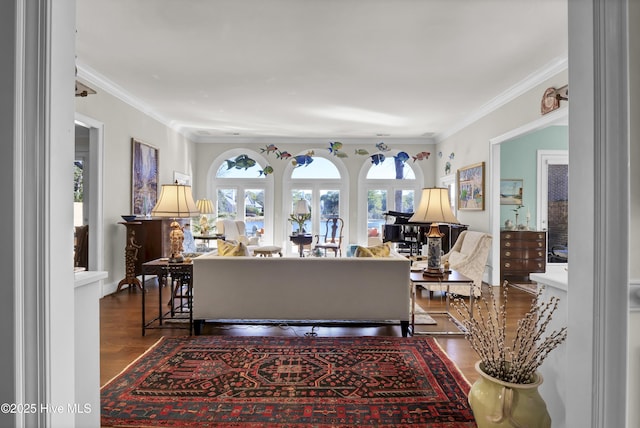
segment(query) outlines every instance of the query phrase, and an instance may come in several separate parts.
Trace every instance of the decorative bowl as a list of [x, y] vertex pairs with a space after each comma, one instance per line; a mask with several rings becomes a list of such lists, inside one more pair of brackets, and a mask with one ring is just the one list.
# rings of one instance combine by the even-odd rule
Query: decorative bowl
[[137, 216], [135, 215], [121, 215], [122, 219], [127, 222], [130, 222], [135, 220]]

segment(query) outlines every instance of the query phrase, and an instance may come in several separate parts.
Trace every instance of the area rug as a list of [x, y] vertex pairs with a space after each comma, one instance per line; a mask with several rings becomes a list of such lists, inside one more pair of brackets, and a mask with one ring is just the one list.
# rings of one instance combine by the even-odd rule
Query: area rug
[[205, 336], [161, 338], [154, 346], [101, 389], [101, 426], [152, 427], [396, 427], [404, 426], [425, 427], [476, 427], [467, 399], [470, 385], [433, 338], [369, 337], [345, 337], [341, 338]]

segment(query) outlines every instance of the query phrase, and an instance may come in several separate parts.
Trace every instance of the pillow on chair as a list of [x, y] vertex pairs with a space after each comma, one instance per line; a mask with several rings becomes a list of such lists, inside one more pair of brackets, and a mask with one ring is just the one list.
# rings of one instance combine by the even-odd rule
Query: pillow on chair
[[358, 246], [355, 251], [354, 256], [357, 257], [389, 257], [391, 249], [388, 243], [386, 243], [381, 245], [369, 247]]
[[250, 256], [248, 249], [244, 243], [240, 242], [226, 241], [219, 239], [217, 240], [218, 256]]

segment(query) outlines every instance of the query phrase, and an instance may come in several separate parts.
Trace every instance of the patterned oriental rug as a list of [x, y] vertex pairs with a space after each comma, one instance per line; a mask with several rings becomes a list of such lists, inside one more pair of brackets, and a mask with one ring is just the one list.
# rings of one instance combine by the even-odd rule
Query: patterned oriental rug
[[376, 427], [476, 427], [467, 399], [470, 385], [433, 338], [367, 337], [345, 337], [341, 338], [204, 336], [162, 338], [142, 356], [101, 389], [101, 426], [152, 427]]

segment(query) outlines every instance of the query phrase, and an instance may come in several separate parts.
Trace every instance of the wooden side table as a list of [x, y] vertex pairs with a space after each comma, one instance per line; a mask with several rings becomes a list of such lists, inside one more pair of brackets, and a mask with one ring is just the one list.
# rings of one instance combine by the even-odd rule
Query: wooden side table
[[210, 234], [206, 235], [193, 235], [194, 240], [198, 240], [206, 242], [206, 244], [207, 248], [211, 248], [209, 244], [211, 240], [215, 240], [220, 239], [224, 240], [225, 239], [225, 235], [221, 234]]
[[306, 245], [310, 245], [313, 241], [313, 235], [309, 234], [296, 234], [294, 235], [290, 235], [290, 239], [293, 243], [298, 245], [299, 249], [299, 255], [300, 257], [304, 257], [304, 246]]
[[[144, 337], [146, 329], [170, 328], [181, 329], [188, 329], [191, 336], [193, 323], [192, 301], [193, 297], [192, 286], [193, 262], [169, 263], [167, 257], [147, 262], [142, 265], [142, 333]], [[145, 275], [158, 275], [158, 316], [150, 320], [146, 320], [145, 295]], [[163, 306], [162, 291], [166, 283], [170, 289], [170, 309], [166, 310]], [[172, 320], [178, 322], [167, 324], [166, 320]], [[176, 306], [175, 300], [181, 302]]]

